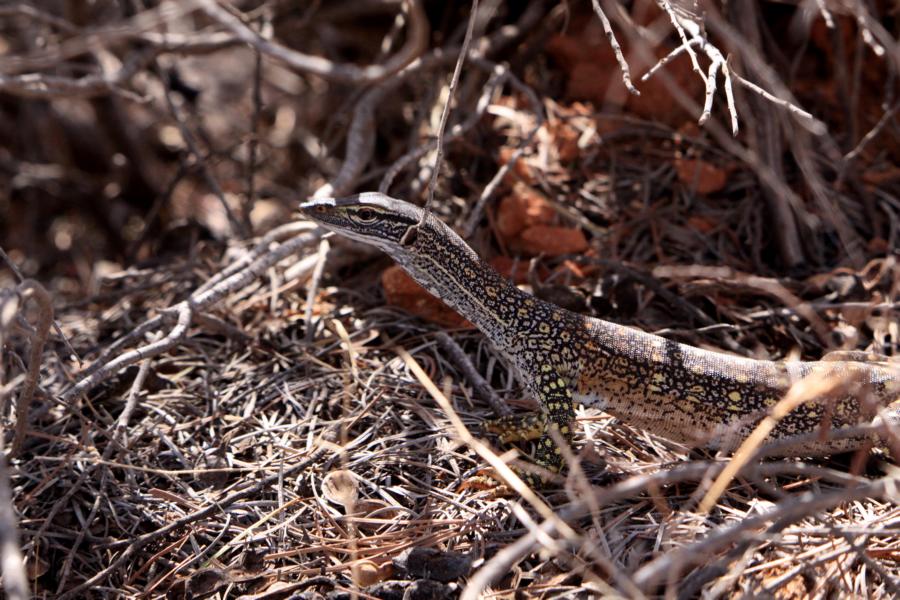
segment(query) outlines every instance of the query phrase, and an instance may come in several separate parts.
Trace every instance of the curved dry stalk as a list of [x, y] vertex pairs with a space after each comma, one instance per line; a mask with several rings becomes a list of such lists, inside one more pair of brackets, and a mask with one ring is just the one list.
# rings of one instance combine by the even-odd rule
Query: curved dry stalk
[[43, 350], [49, 335], [50, 328], [53, 322], [53, 312], [52, 299], [46, 289], [39, 282], [29, 279], [18, 286], [17, 291], [23, 297], [23, 302], [33, 298], [38, 307], [38, 318], [34, 335], [31, 339], [27, 374], [16, 407], [16, 422], [15, 431], [10, 450], [10, 456], [16, 456], [22, 448], [28, 428], [30, 409], [36, 389], [41, 367]]
[[631, 76], [629, 67], [625, 59], [620, 45], [612, 29], [611, 23], [600, 5], [600, 0], [592, 0], [592, 6], [600, 21], [609, 44], [613, 51], [617, 62], [622, 72], [622, 80], [627, 90], [632, 94], [636, 96], [640, 96], [640, 91], [634, 87]]

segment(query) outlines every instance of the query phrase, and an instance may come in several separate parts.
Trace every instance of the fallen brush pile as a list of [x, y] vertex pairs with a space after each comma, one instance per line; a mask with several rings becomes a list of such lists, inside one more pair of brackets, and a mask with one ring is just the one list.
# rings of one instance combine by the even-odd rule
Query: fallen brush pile
[[[636, 595], [669, 585], [687, 597], [703, 589], [739, 590], [755, 595], [791, 589], [798, 593], [895, 595], [900, 547], [896, 468], [877, 454], [868, 461], [768, 461], [746, 467], [708, 515], [697, 512], [698, 502], [728, 460], [694, 455], [596, 412], [579, 414], [579, 464], [564, 487], [546, 489], [539, 507], [464, 486], [485, 465], [460, 439], [451, 421], [457, 417], [472, 431], [496, 413], [472, 391], [471, 366], [453, 360], [466, 355], [513, 407], [522, 393], [477, 333], [461, 329], [451, 335], [463, 353], [445, 352], [439, 331], [377, 302], [378, 290], [324, 287], [313, 303], [311, 329], [306, 327], [304, 299], [297, 289], [313, 267], [295, 279], [283, 275], [303, 262], [290, 257], [207, 308], [198, 301], [191, 323], [179, 331], [177, 306], [191, 306], [183, 291], [215, 282], [210, 254], [192, 264], [115, 274], [105, 282], [98, 300], [57, 314], [62, 334], [86, 361], [101, 351], [108, 365], [132, 354], [132, 367], [94, 370], [107, 375], [80, 398], [71, 393], [73, 366], [64, 345], [55, 340], [45, 354], [38, 411], [33, 411], [22, 458], [14, 459], [11, 474], [31, 580], [49, 591], [75, 597], [88, 589], [137, 595], [185, 589], [197, 594], [229, 590], [255, 598], [312, 588], [347, 593], [429, 586], [447, 594], [475, 572], [478, 582], [537, 595], [579, 590]], [[410, 366], [415, 363], [452, 404], [451, 417], [418, 382]], [[179, 342], [150, 360], [139, 355], [167, 339], [145, 325], [154, 321], [161, 332], [180, 333]], [[431, 567], [410, 570], [404, 559], [428, 551]], [[131, 350], [110, 342], [131, 339]], [[449, 560], [453, 577], [439, 575]]]

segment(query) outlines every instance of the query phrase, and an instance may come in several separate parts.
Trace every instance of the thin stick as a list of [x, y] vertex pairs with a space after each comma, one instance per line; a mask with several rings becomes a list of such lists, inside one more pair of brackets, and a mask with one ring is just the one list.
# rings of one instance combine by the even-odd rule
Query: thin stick
[[327, 239], [323, 238], [320, 242], [317, 254], [316, 263], [311, 276], [307, 292], [306, 305], [304, 314], [306, 327], [305, 339], [308, 344], [313, 342], [315, 331], [315, 325], [313, 322], [313, 311], [318, 290], [329, 252], [330, 245]]
[[[706, 85], [706, 76], [699, 65], [698, 58], [696, 54], [689, 43], [685, 30], [678, 16], [672, 7], [668, 0], [657, 0], [657, 4], [667, 13], [673, 26], [679, 35], [690, 57], [693, 69], [704, 81]], [[698, 37], [699, 33], [699, 29], [694, 22], [689, 21], [692, 29], [697, 30], [691, 32], [693, 37]]]
[[35, 329], [35, 334], [31, 340], [28, 367], [26, 379], [16, 405], [16, 419], [15, 432], [10, 451], [10, 456], [16, 456], [21, 449], [25, 439], [28, 425], [30, 408], [37, 386], [44, 347], [46, 343], [53, 320], [53, 310], [51, 297], [45, 288], [39, 283], [33, 280], [27, 280], [18, 287], [23, 298], [33, 297], [39, 307], [38, 320]]
[[443, 155], [443, 137], [451, 106], [458, 84], [462, 66], [468, 53], [478, 12], [479, 0], [472, 0], [472, 5], [464, 39], [451, 80], [446, 101], [443, 108], [438, 129], [436, 134], [437, 146], [434, 164], [428, 188], [427, 197], [420, 227], [424, 222], [425, 218], [432, 204], [436, 185]]
[[512, 409], [499, 396], [481, 375], [458, 344], [446, 332], [440, 331], [436, 333], [437, 342], [454, 363], [460, 368], [479, 396], [488, 401], [496, 416], [500, 417], [512, 414]]
[[810, 113], [800, 108], [789, 101], [777, 97], [750, 81], [734, 73], [734, 78], [743, 86], [793, 114], [801, 117], [809, 121], [812, 133], [821, 134], [827, 130], [825, 125]]
[[629, 67], [625, 59], [621, 48], [613, 31], [609, 20], [601, 8], [599, 0], [592, 0], [594, 10], [601, 22], [602, 26], [622, 72], [622, 78], [624, 84], [630, 93], [636, 96], [640, 96], [640, 91], [635, 88], [632, 82]]

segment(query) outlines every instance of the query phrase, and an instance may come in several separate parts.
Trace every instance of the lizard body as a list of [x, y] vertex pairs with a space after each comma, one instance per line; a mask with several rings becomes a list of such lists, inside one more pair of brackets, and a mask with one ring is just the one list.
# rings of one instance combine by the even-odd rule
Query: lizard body
[[[733, 451], [794, 383], [806, 377], [851, 377], [858, 387], [804, 403], [783, 418], [769, 436], [770, 440], [850, 427], [869, 421], [882, 408], [890, 422], [900, 422], [900, 374], [886, 363], [847, 361], [787, 362], [756, 360], [696, 348], [631, 328], [571, 312], [526, 294], [491, 268], [446, 224], [411, 204], [373, 192], [339, 200], [321, 199], [302, 204], [301, 210], [313, 220], [345, 236], [377, 246], [393, 257], [415, 280], [479, 328], [520, 375], [521, 380], [539, 402], [542, 413], [526, 427], [507, 417], [497, 431], [506, 439], [537, 439], [537, 462], [554, 469], [561, 467], [560, 453], [547, 429], [557, 429], [566, 440], [570, 439], [575, 403], [596, 406], [631, 424], [682, 444]], [[832, 439], [825, 435], [779, 446], [781, 455], [818, 455], [858, 448], [868, 440], [862, 436]]]

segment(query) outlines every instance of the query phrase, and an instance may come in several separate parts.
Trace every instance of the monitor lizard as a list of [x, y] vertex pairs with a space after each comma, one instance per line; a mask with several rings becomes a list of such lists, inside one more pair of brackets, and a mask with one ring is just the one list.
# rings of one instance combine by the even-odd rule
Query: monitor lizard
[[[678, 443], [732, 452], [795, 382], [807, 377], [842, 377], [859, 382], [855, 389], [844, 388], [830, 396], [807, 401], [780, 420], [768, 440], [787, 440], [776, 453], [782, 456], [816, 456], [857, 449], [871, 439], [864, 434], [832, 439], [826, 433], [870, 421], [879, 410], [890, 422], [900, 422], [900, 370], [884, 361], [828, 360], [803, 362], [758, 360], [693, 347], [622, 325], [570, 312], [526, 293], [495, 271], [461, 238], [437, 217], [410, 203], [378, 193], [364, 193], [342, 199], [315, 199], [300, 205], [303, 215], [342, 235], [378, 247], [392, 257], [417, 282], [479, 328], [514, 369], [541, 406], [538, 413], [496, 419], [489, 428], [504, 441], [535, 440], [535, 462], [557, 472], [564, 462], [554, 437], [571, 441], [575, 403], [595, 406], [635, 426]], [[820, 432], [793, 444], [791, 437]]]

